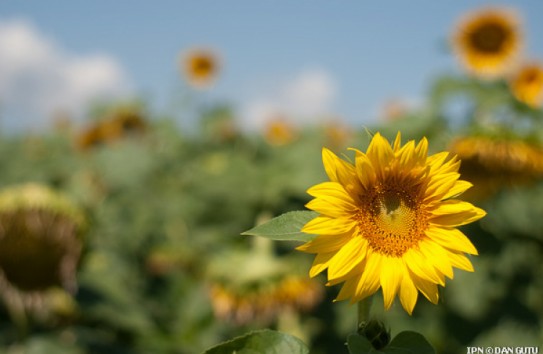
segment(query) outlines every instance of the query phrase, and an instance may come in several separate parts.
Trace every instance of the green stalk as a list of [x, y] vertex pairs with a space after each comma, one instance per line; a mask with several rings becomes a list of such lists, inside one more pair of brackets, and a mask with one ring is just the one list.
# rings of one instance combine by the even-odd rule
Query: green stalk
[[359, 330], [363, 329], [368, 322], [370, 318], [370, 311], [372, 303], [372, 296], [370, 296], [358, 302], [357, 306], [358, 314], [358, 330]]

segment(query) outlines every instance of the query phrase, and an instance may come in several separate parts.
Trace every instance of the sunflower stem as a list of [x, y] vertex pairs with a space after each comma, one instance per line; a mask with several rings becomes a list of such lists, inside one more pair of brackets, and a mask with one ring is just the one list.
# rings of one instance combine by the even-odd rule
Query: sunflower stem
[[372, 303], [372, 296], [370, 296], [358, 302], [357, 306], [358, 314], [358, 327], [357, 329], [359, 330], [365, 327], [365, 326], [369, 320], [370, 316], [370, 311]]

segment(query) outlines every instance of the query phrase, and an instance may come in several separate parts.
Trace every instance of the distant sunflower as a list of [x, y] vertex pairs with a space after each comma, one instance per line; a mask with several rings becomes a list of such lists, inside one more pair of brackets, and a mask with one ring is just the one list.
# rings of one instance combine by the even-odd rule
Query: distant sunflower
[[543, 64], [534, 62], [523, 65], [511, 78], [509, 82], [510, 89], [515, 97], [520, 101], [534, 108], [540, 108], [543, 104]]
[[510, 71], [519, 56], [523, 41], [519, 26], [519, 21], [513, 12], [505, 9], [487, 8], [467, 14], [458, 24], [452, 38], [453, 49], [466, 69], [474, 75], [486, 78], [493, 78], [501, 76]]
[[237, 325], [245, 325], [251, 323], [268, 324], [276, 320], [285, 312], [298, 312], [309, 311], [319, 303], [323, 296], [322, 288], [316, 280], [307, 278], [301, 274], [293, 274], [292, 269], [299, 269], [299, 264], [292, 259], [283, 257], [279, 258], [272, 252], [269, 240], [262, 239], [255, 242], [261, 246], [254, 248], [249, 252], [233, 251], [226, 252], [211, 262], [208, 268], [210, 283], [209, 293], [215, 316], [224, 321], [232, 322]]
[[279, 146], [286, 145], [290, 143], [296, 139], [297, 134], [295, 129], [293, 125], [289, 123], [286, 119], [280, 118], [274, 118], [266, 123], [264, 134], [266, 141], [271, 145]]
[[132, 107], [118, 107], [101, 118], [101, 119], [85, 129], [76, 136], [76, 144], [79, 149], [86, 150], [108, 143], [116, 141], [132, 136], [143, 134], [147, 128], [147, 124], [145, 119], [141, 113], [136, 109]]
[[316, 281], [299, 276], [285, 276], [285, 277], [273, 280], [262, 281], [244, 289], [226, 284], [214, 283], [210, 289], [210, 295], [214, 312], [217, 317], [225, 321], [231, 321], [238, 325], [244, 325], [253, 322], [268, 323], [274, 320], [281, 312], [290, 310], [297, 311], [308, 311], [322, 300], [322, 289]]
[[30, 309], [39, 297], [48, 290], [57, 286], [73, 292], [76, 288], [76, 268], [82, 251], [82, 234], [84, 221], [81, 211], [64, 196], [44, 186], [36, 184], [27, 184], [8, 188], [0, 192], [0, 293], [8, 303], [13, 300], [28, 304]]
[[326, 143], [325, 144], [333, 150], [337, 148], [344, 148], [353, 135], [351, 131], [343, 123], [337, 122], [330, 122], [324, 126], [325, 139]]
[[213, 83], [217, 76], [220, 68], [218, 56], [210, 50], [206, 49], [194, 49], [186, 53], [182, 58], [182, 72], [190, 85], [196, 88], [207, 88]]
[[315, 239], [299, 247], [299, 251], [317, 254], [309, 274], [312, 278], [328, 268], [328, 286], [345, 282], [336, 300], [351, 299], [352, 304], [372, 294], [382, 287], [385, 309], [389, 309], [397, 293], [405, 310], [411, 314], [416, 303], [419, 291], [434, 304], [438, 301], [437, 284], [445, 286], [445, 277], [453, 278], [453, 267], [472, 272], [473, 268], [465, 253], [477, 255], [477, 250], [468, 239], [457, 227], [478, 220], [484, 216], [485, 212], [469, 203], [454, 199], [470, 187], [470, 183], [458, 179], [459, 160], [445, 152], [427, 156], [428, 142], [424, 137], [416, 146], [413, 140], [402, 146], [399, 132], [392, 147], [378, 132], [373, 138], [365, 154], [357, 149], [354, 165], [339, 158], [329, 150], [323, 148], [323, 163], [330, 181], [309, 188], [308, 193], [315, 197], [306, 206], [321, 214], [302, 227], [303, 232], [318, 235]]
[[460, 170], [465, 178], [476, 186], [475, 190], [467, 193], [471, 198], [480, 199], [491, 195], [498, 190], [504, 187], [528, 183], [543, 178], [543, 148], [533, 143], [519, 139], [484, 136], [465, 136], [456, 138], [450, 145], [448, 150], [457, 155], [463, 162]]

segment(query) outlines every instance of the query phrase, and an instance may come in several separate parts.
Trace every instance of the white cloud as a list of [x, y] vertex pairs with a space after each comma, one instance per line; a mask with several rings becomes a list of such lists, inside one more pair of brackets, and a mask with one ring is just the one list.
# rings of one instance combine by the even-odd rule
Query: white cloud
[[241, 109], [241, 123], [245, 129], [258, 129], [263, 127], [267, 121], [278, 116], [284, 117], [294, 124], [303, 125], [318, 123], [329, 118], [333, 111], [333, 107], [337, 92], [337, 84], [330, 74], [321, 69], [307, 69], [290, 79], [282, 82], [276, 89], [249, 100]]
[[119, 97], [128, 93], [130, 85], [120, 65], [108, 55], [96, 54], [85, 56], [77, 56], [67, 52], [53, 41], [42, 34], [29, 22], [21, 20], [0, 22], [0, 119], [3, 127], [12, 130], [30, 129], [34, 130], [47, 127], [54, 112], [60, 110], [68, 113], [78, 119], [92, 101], [102, 98]]

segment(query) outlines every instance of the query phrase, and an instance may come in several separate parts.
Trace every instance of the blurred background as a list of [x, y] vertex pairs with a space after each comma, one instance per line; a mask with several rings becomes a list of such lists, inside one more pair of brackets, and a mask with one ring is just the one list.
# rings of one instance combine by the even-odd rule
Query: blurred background
[[533, 0], [500, 2], [462, 1], [439, 4], [430, 1], [365, 3], [350, 1], [338, 4], [322, 1], [257, 3], [245, 0], [226, 2], [100, 2], [3, 2], [0, 6], [0, 341], [0, 353], [198, 353], [215, 344], [254, 329], [273, 328], [301, 337], [315, 353], [347, 352], [344, 338], [356, 328], [356, 307], [344, 302], [332, 303], [339, 287], [326, 288], [324, 278], [308, 279], [311, 256], [293, 251], [296, 243], [280, 243], [239, 235], [244, 231], [284, 212], [303, 209], [309, 198], [305, 189], [326, 179], [319, 154], [323, 145], [341, 155], [350, 147], [365, 149], [374, 131], [392, 139], [401, 130], [404, 140], [428, 137], [432, 152], [447, 150], [460, 156], [462, 177], [475, 185], [464, 197], [489, 213], [481, 222], [464, 229], [481, 254], [472, 258], [475, 273], [457, 272], [442, 290], [438, 307], [420, 299], [411, 317], [396, 304], [386, 313], [379, 298], [373, 308], [394, 334], [407, 329], [422, 332], [440, 353], [463, 353], [467, 346], [537, 346], [543, 344], [543, 107], [543, 2]]

